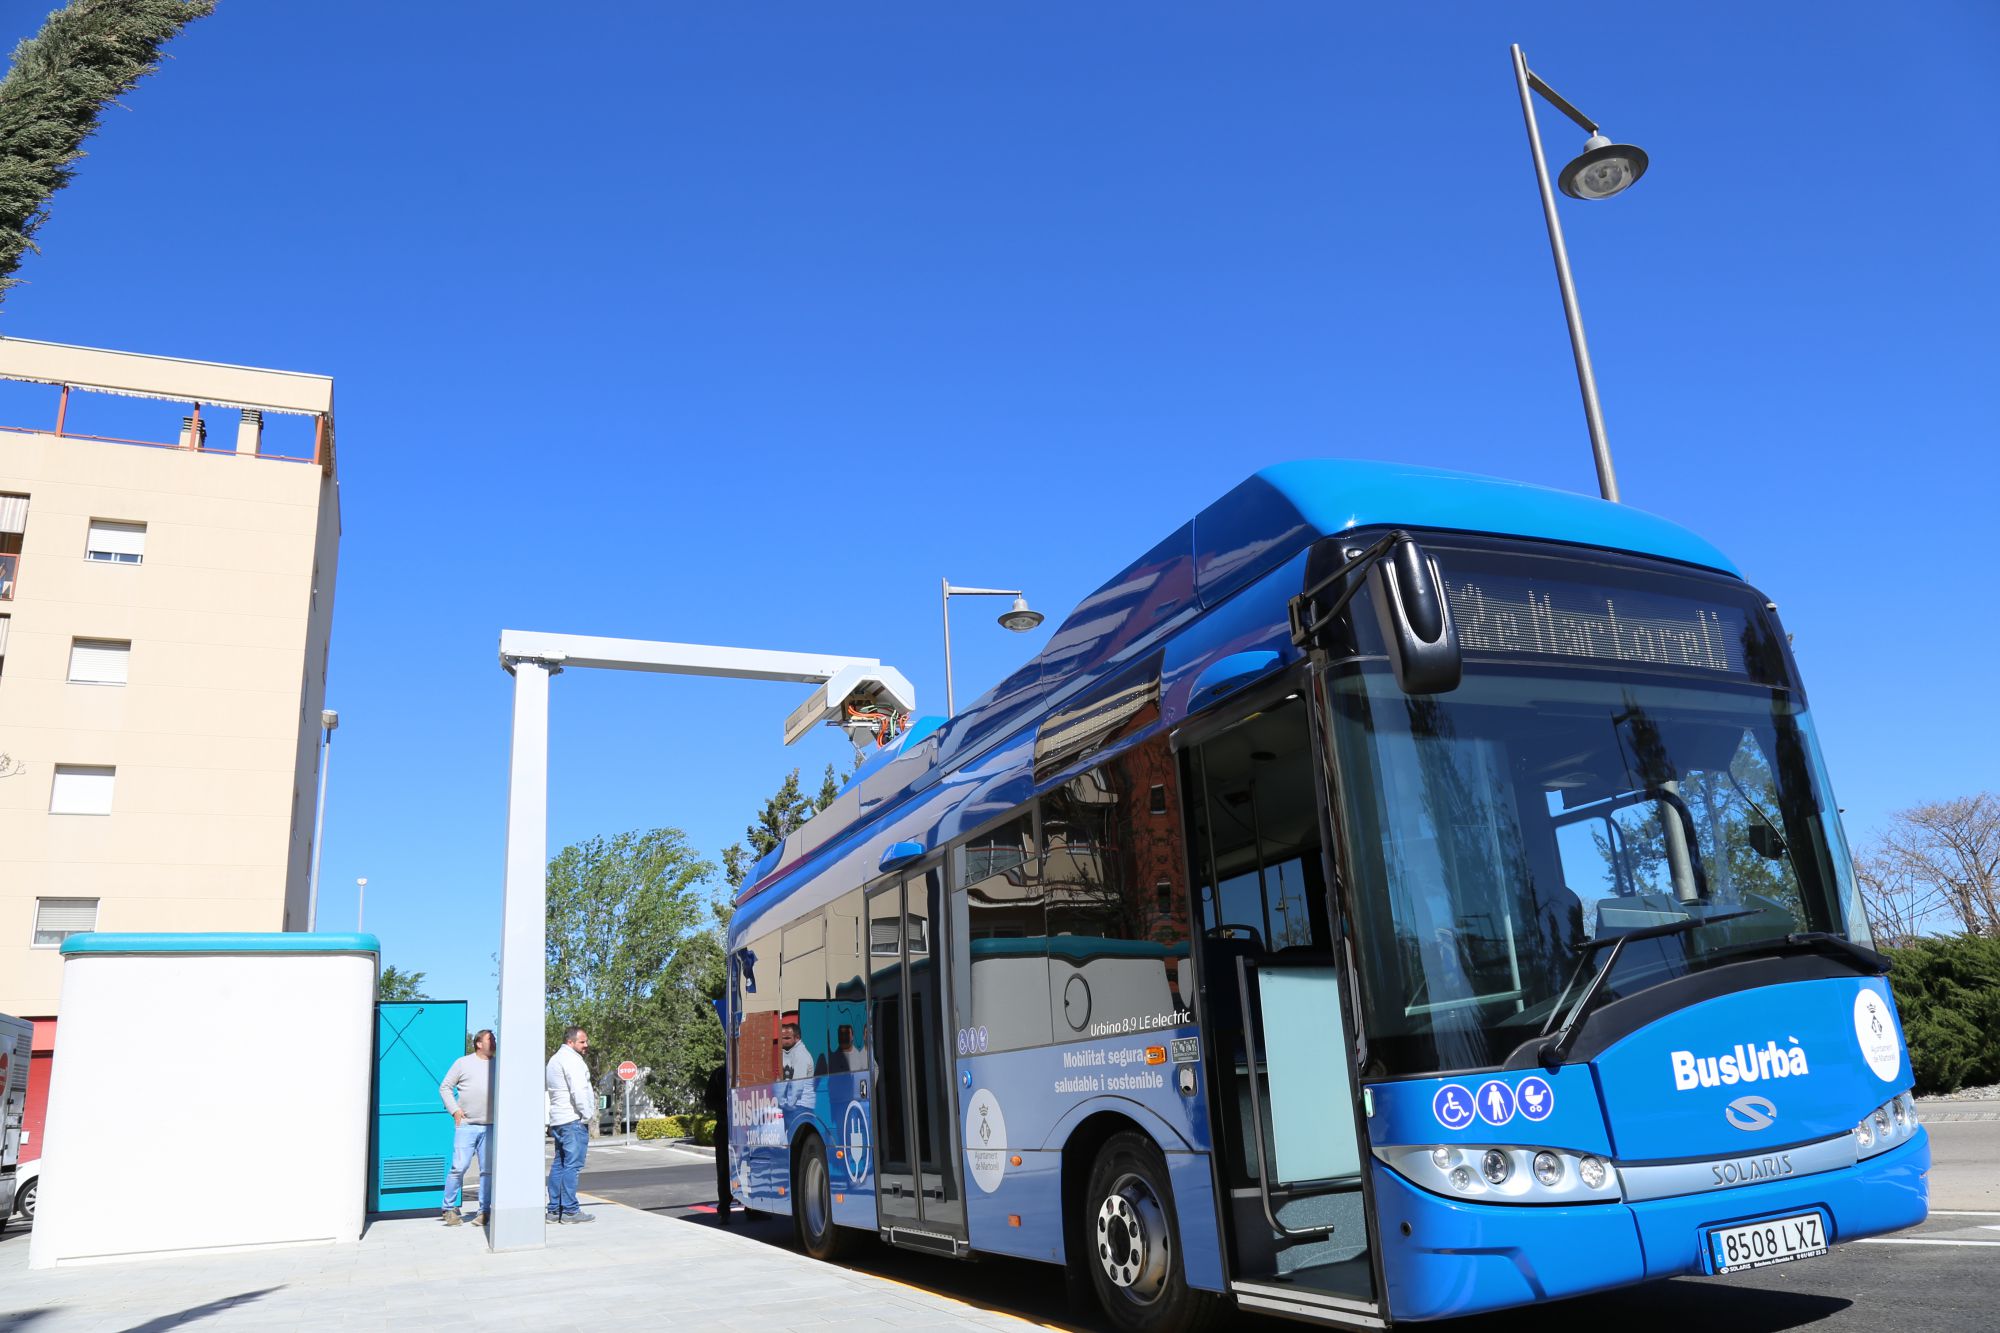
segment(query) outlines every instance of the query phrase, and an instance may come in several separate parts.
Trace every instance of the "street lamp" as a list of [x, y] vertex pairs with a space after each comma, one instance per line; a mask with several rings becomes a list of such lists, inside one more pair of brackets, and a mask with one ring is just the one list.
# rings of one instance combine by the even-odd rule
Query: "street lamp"
[[363, 915], [365, 903], [365, 889], [369, 880], [365, 877], [358, 877], [356, 881], [357, 887], [357, 934], [363, 930]]
[[323, 709], [320, 716], [323, 730], [323, 742], [310, 874], [307, 931], [316, 930], [319, 874], [324, 821], [324, 809], [330, 759], [330, 742], [332, 734], [339, 724], [339, 716], [336, 710]]
[[1582, 321], [1530, 93], [1539, 94], [1587, 132], [1588, 138], [1583, 153], [1563, 168], [1559, 187], [1570, 197], [1586, 200], [1609, 198], [1629, 188], [1648, 168], [1648, 156], [1632, 145], [1613, 144], [1599, 132], [1599, 127], [1528, 68], [1521, 47], [1515, 43], [1510, 50], [1571, 340], [1601, 494], [1607, 501], [1620, 501]]
[[955, 587], [946, 579], [942, 581], [943, 638], [946, 677], [947, 719], [955, 714], [955, 703], [953, 691], [949, 615], [949, 599], [953, 596], [1001, 596], [1015, 598], [1010, 608], [998, 617], [998, 624], [1012, 632], [1027, 632], [1039, 626], [1044, 619], [1043, 614], [1031, 609], [1021, 591], [970, 587]]

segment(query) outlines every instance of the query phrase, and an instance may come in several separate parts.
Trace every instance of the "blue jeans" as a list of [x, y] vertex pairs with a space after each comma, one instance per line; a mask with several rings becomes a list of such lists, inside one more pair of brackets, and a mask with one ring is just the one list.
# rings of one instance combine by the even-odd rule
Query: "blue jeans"
[[576, 1195], [578, 1178], [586, 1157], [588, 1141], [588, 1127], [585, 1121], [579, 1120], [552, 1127], [551, 1132], [555, 1145], [555, 1156], [547, 1178], [548, 1213], [574, 1217], [580, 1211]]
[[463, 1177], [475, 1153], [479, 1162], [480, 1191], [482, 1199], [489, 1186], [488, 1149], [490, 1126], [469, 1123], [455, 1127], [452, 1163], [444, 1185], [443, 1206], [448, 1209], [460, 1208]]

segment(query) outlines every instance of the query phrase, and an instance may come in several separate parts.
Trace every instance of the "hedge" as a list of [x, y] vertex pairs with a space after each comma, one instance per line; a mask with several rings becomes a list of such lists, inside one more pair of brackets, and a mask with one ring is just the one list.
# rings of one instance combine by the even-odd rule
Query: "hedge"
[[689, 1139], [698, 1144], [711, 1145], [715, 1139], [716, 1118], [708, 1115], [676, 1115], [641, 1119], [636, 1122], [636, 1135], [641, 1140], [670, 1139]]
[[1947, 1093], [1963, 1087], [2000, 1083], [2000, 939], [1973, 935], [1925, 938], [1887, 953], [1891, 960], [1890, 979], [1910, 1052], [1917, 1093]]

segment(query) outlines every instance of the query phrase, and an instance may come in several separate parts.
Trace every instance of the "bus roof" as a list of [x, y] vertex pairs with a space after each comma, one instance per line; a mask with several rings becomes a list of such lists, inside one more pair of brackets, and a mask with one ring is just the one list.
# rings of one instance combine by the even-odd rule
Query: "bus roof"
[[1644, 511], [1571, 492], [1474, 474], [1386, 462], [1322, 459], [1278, 464], [1256, 472], [1080, 601], [1039, 654], [948, 722], [925, 718], [894, 745], [865, 764], [835, 803], [765, 856], [747, 878], [738, 903], [780, 886], [796, 873], [811, 878], [814, 855], [844, 832], [892, 813], [911, 794], [1018, 732], [1059, 697], [1071, 695], [1141, 649], [1189, 627], [1191, 621], [1296, 557], [1320, 538], [1351, 530], [1394, 527], [1540, 539], [1660, 558], [1741, 577], [1733, 563], [1710, 543], [1685, 528]]

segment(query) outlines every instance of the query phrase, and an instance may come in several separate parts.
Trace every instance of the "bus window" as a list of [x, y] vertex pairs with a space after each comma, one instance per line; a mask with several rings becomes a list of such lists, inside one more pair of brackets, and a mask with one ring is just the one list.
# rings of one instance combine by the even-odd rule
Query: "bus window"
[[1024, 814], [970, 840], [954, 857], [959, 887], [953, 898], [963, 900], [970, 979], [970, 1007], [965, 1023], [971, 1053], [1047, 1044], [1052, 1037], [1047, 971], [1047, 915], [1035, 851], [1032, 817]]
[[780, 936], [775, 932], [753, 940], [739, 955], [741, 1022], [737, 1032], [736, 1086], [751, 1087], [773, 1083], [780, 1079], [780, 999]]
[[1186, 896], [1177, 799], [1165, 799], [1169, 788], [1177, 786], [1174, 761], [1163, 736], [1124, 753], [1043, 797], [1043, 874], [1049, 929], [1049, 982], [1058, 1039], [1176, 1026], [1191, 1021], [1192, 983], [1188, 960]]
[[781, 972], [780, 1064], [779, 1079], [788, 1082], [804, 1082], [825, 1071], [826, 1037], [827, 961], [824, 948], [825, 918], [816, 916], [787, 927], [782, 934], [783, 952]]
[[1196, 774], [1205, 798], [1199, 803], [1193, 847], [1204, 930], [1212, 937], [1247, 942], [1253, 954], [1275, 953], [1287, 949], [1326, 951], [1331, 947], [1326, 918], [1314, 782], [1310, 766], [1309, 737], [1303, 705], [1290, 700], [1203, 745]]
[[828, 984], [824, 1073], [866, 1073], [868, 1061], [867, 1050], [863, 894], [858, 888], [829, 905], [826, 914], [826, 965]]

